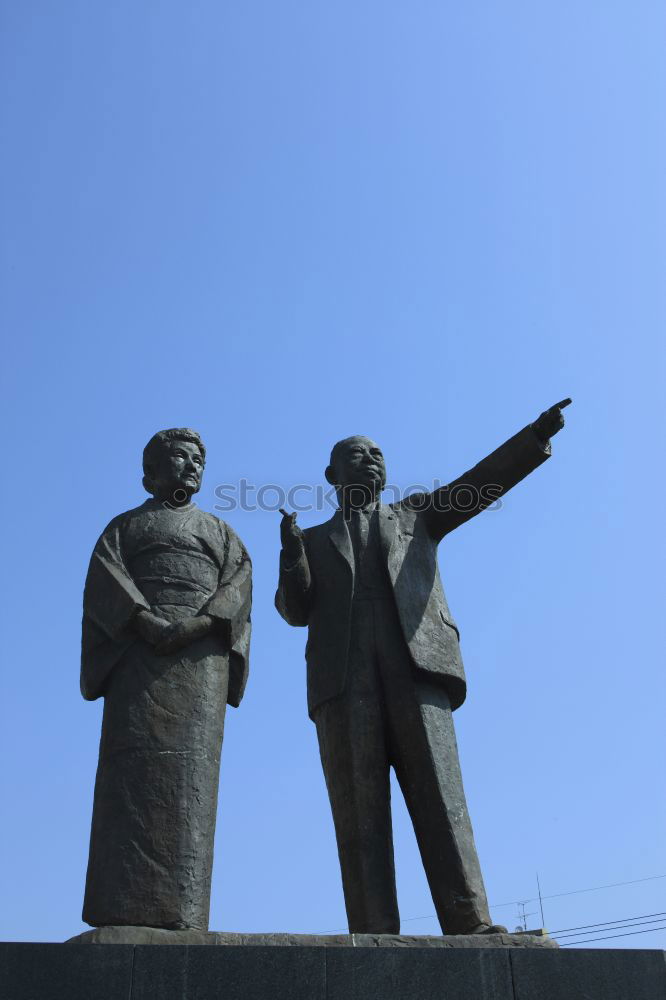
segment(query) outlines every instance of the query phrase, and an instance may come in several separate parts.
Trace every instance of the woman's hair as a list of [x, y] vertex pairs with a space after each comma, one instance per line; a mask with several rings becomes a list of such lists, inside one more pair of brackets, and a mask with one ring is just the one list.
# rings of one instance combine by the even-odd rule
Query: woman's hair
[[147, 492], [153, 493], [153, 484], [151, 474], [159, 460], [159, 456], [169, 442], [177, 440], [194, 443], [200, 451], [204, 464], [206, 456], [206, 450], [199, 434], [194, 430], [187, 428], [172, 428], [157, 432], [149, 441], [143, 450], [143, 485]]

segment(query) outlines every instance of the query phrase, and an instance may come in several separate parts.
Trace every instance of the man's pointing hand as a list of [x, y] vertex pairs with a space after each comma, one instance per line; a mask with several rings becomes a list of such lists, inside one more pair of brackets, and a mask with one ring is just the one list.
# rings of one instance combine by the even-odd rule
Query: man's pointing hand
[[532, 426], [535, 433], [540, 442], [545, 445], [552, 436], [560, 431], [564, 425], [564, 419], [561, 410], [572, 403], [571, 398], [567, 398], [550, 407], [542, 413]]

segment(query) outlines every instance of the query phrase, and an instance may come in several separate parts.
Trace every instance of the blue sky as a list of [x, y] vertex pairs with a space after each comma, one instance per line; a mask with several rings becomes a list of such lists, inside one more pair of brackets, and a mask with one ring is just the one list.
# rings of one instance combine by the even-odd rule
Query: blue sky
[[[498, 905], [535, 896], [537, 870], [544, 894], [650, 878], [632, 885], [545, 900], [546, 925], [553, 930], [666, 911], [663, 799], [663, 362], [666, 134], [664, 128], [666, 10], [657, 0], [470, 3], [290, 2], [98, 3], [2, 3], [0, 126], [3, 134], [1, 319], [5, 337], [1, 409], [9, 446], [3, 495], [5, 564], [0, 793], [4, 804], [1, 938], [59, 941], [79, 931], [101, 710], [78, 693], [81, 592], [91, 547], [110, 517], [143, 501], [140, 458], [145, 441], [160, 427], [188, 425], [201, 431], [210, 452], [199, 505], [213, 511], [219, 483], [321, 484], [331, 444], [351, 432], [372, 435], [384, 448], [391, 480], [403, 486], [454, 478], [564, 395], [575, 399], [549, 461], [510, 494], [501, 510], [487, 512], [448, 538], [439, 552], [444, 585], [461, 633], [470, 693], [456, 721], [466, 788], [494, 918], [515, 927], [519, 907]], [[272, 607], [279, 543], [277, 513], [235, 510], [225, 515], [254, 556], [255, 596], [252, 672], [245, 702], [227, 715], [210, 927], [229, 930], [327, 932], [346, 927], [332, 825], [305, 696], [304, 631], [287, 627]], [[437, 924], [402, 798], [395, 793], [394, 817], [399, 895], [404, 931], [436, 934]], [[617, 947], [664, 947], [662, 931], [606, 942]], [[299, 516], [304, 526], [329, 516], [315, 511]]]

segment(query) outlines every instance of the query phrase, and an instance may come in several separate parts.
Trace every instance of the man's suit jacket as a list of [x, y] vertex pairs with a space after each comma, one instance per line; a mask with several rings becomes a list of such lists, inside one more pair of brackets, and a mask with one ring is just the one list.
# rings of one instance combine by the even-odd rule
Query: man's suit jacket
[[[456, 481], [430, 494], [416, 494], [396, 503], [379, 506], [380, 540], [404, 636], [417, 671], [444, 684], [454, 709], [460, 706], [466, 697], [466, 681], [459, 646], [458, 630], [447, 605], [438, 569], [437, 546], [443, 537], [509, 490], [550, 456], [550, 446], [541, 444], [529, 425]], [[341, 509], [328, 522], [304, 530], [305, 554], [294, 564], [289, 566], [281, 552], [279, 585], [276, 595], [276, 609], [289, 624], [310, 627], [306, 647], [308, 708], [311, 718], [320, 704], [345, 692], [354, 582], [354, 560], [350, 534]], [[486, 497], [470, 506], [464, 485], [472, 489], [472, 498]]]

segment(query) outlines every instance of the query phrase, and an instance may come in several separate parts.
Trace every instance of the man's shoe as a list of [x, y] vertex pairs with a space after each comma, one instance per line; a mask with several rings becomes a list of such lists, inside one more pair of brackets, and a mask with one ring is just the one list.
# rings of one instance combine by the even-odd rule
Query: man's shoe
[[501, 934], [509, 933], [506, 927], [502, 925], [480, 923], [474, 928], [464, 933], [476, 935]]

